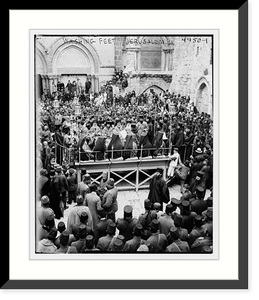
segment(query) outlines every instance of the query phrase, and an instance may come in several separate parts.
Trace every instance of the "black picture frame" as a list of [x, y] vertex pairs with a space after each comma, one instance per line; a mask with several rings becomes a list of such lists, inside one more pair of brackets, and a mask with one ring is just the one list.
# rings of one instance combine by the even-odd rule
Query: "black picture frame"
[[[239, 237], [238, 242], [238, 280], [10, 280], [9, 273], [9, 228], [5, 227], [4, 237], [6, 242], [3, 257], [6, 263], [1, 265], [1, 278], [0, 285], [2, 289], [248, 289], [248, 1], [241, 1], [230, 4], [235, 7], [228, 7], [227, 9], [237, 9], [239, 18], [238, 31], [239, 55], [238, 59], [239, 69], [238, 79], [239, 85], [238, 116], [239, 120], [238, 131], [239, 132], [238, 153], [239, 172], [238, 177], [238, 205], [239, 203], [238, 216], [239, 222], [238, 233]], [[3, 202], [3, 208], [10, 213], [8, 202]], [[224, 9], [226, 8], [215, 8], [218, 9]], [[201, 9], [197, 7], [193, 9]]]

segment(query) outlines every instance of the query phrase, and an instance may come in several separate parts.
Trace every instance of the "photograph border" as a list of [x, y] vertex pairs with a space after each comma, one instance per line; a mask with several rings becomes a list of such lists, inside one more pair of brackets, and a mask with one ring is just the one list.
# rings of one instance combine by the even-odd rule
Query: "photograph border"
[[[248, 287], [248, 1], [246, 1], [238, 8], [238, 15], [239, 19], [238, 24], [238, 81], [239, 85], [238, 92], [238, 117], [239, 121], [238, 128], [238, 181], [239, 185], [238, 192], [238, 218], [239, 222], [238, 227], [238, 280], [9, 280], [9, 247], [6, 245], [6, 267], [2, 269], [2, 276], [1, 285], [2, 289], [247, 289]], [[7, 237], [9, 237], [9, 228], [6, 228]], [[9, 214], [9, 207], [7, 203], [6, 207]]]
[[214, 203], [213, 212], [213, 218], [214, 222], [213, 231], [213, 253], [159, 253], [148, 253], [104, 252], [88, 253], [82, 257], [80, 253], [68, 257], [66, 254], [44, 254], [35, 252], [35, 241], [36, 231], [35, 220], [37, 207], [34, 200], [36, 196], [36, 172], [37, 168], [35, 162], [35, 158], [37, 155], [35, 139], [36, 135], [36, 113], [37, 109], [34, 100], [36, 92], [35, 81], [36, 53], [36, 42], [35, 38], [37, 35], [45, 37], [75, 36], [77, 37], [92, 36], [96, 37], [117, 36], [153, 36], [182, 37], [188, 36], [192, 37], [204, 36], [212, 38], [212, 75], [213, 105], [213, 119], [215, 122], [213, 128], [213, 162], [214, 166], [213, 171], [213, 185], [214, 189], [213, 193], [215, 199], [219, 199], [219, 167], [217, 163], [219, 160], [219, 38], [220, 34], [218, 29], [176, 29], [172, 30], [166, 29], [159, 30], [153, 29], [102, 29], [78, 30], [70, 29], [30, 29], [30, 100], [30, 118], [31, 122], [30, 131], [30, 138], [31, 144], [30, 155], [31, 159], [30, 172], [30, 245], [30, 259], [35, 261], [44, 260], [51, 261], [66, 260], [193, 260], [197, 259], [202, 260], [219, 260], [219, 201]]

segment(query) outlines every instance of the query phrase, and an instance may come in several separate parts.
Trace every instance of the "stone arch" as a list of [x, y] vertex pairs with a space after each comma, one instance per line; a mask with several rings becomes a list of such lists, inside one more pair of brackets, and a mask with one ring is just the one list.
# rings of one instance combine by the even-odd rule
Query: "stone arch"
[[68, 51], [70, 49], [75, 49], [85, 56], [86, 60], [90, 61], [91, 72], [94, 74], [98, 74], [99, 72], [100, 63], [100, 59], [96, 51], [92, 46], [92, 45], [82, 38], [80, 36], [80, 42], [75, 42], [77, 41], [73, 38], [72, 42], [64, 42], [64, 39], [62, 38], [59, 39], [54, 43], [52, 53], [52, 69], [53, 73], [56, 73], [57, 69], [57, 64], [58, 60], [64, 51]]
[[35, 55], [36, 60], [35, 69], [35, 74], [39, 74], [43, 75], [47, 74], [48, 70], [47, 66], [47, 62], [41, 50], [40, 49], [36, 47]]
[[195, 102], [198, 111], [201, 112], [208, 113], [210, 112], [211, 92], [210, 84], [209, 83], [205, 77], [201, 77], [198, 81], [196, 85], [196, 94], [195, 92], [196, 98], [196, 104]]
[[161, 92], [159, 93], [164, 92], [166, 91], [161, 87], [157, 85], [153, 84], [154, 85], [150, 85], [150, 86], [145, 88], [142, 92], [142, 94], [143, 94], [152, 89], [156, 92], [154, 93], [158, 93]]

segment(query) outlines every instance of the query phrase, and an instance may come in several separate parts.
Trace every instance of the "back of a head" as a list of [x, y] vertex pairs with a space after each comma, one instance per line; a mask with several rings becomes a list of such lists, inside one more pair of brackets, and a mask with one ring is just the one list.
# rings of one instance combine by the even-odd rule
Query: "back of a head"
[[62, 232], [60, 236], [60, 244], [63, 246], [67, 246], [69, 241], [69, 232], [66, 230]]
[[158, 231], [159, 227], [159, 223], [157, 219], [153, 219], [150, 225], [151, 231], [152, 233], [156, 233]]
[[196, 215], [194, 221], [195, 226], [199, 228], [202, 226], [203, 222], [202, 217], [200, 215]]
[[181, 227], [183, 222], [183, 218], [182, 217], [180, 214], [176, 214], [174, 218], [174, 225], [177, 227]]
[[64, 222], [62, 221], [61, 220], [58, 224], [58, 231], [61, 233], [66, 230], [66, 227]]
[[88, 249], [92, 249], [94, 246], [95, 241], [93, 235], [87, 235], [86, 238], [86, 248]]
[[97, 190], [97, 185], [95, 184], [90, 184], [89, 186], [90, 192], [96, 192]]
[[173, 210], [173, 205], [171, 204], [167, 204], [166, 206], [165, 213], [168, 215], [172, 214]]
[[78, 235], [80, 239], [82, 239], [86, 238], [87, 234], [87, 230], [86, 225], [81, 225], [80, 224], [79, 229]]
[[57, 229], [54, 227], [53, 229], [52, 227], [48, 234], [48, 237], [46, 237], [50, 240], [54, 241], [56, 239], [57, 233]]
[[170, 236], [172, 239], [173, 240], [177, 240], [179, 237], [179, 233], [176, 227], [171, 227], [170, 230]]
[[83, 211], [80, 216], [80, 221], [81, 223], [86, 224], [88, 220], [88, 216], [87, 212]]
[[116, 224], [113, 222], [109, 224], [107, 228], [107, 234], [111, 235], [115, 235], [116, 229]]
[[142, 225], [138, 223], [139, 224], [136, 224], [133, 230], [133, 231], [134, 236], [138, 236], [137, 237], [141, 236], [143, 228], [143, 226]]

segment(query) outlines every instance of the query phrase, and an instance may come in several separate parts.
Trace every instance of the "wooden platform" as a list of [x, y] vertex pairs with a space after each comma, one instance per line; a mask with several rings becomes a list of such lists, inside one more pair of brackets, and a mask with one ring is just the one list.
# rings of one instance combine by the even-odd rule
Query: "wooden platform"
[[91, 161], [80, 161], [75, 164], [76, 169], [78, 178], [78, 182], [80, 182], [82, 177], [83, 173], [87, 172], [92, 176], [92, 181], [98, 184], [101, 180], [102, 172], [106, 171], [108, 174], [108, 178], [114, 178], [116, 186], [121, 190], [125, 190], [134, 189], [136, 192], [140, 189], [149, 187], [149, 182], [155, 172], [159, 168], [163, 169], [163, 178], [166, 179], [166, 172], [168, 165], [168, 157], [160, 156], [161, 157], [154, 158], [150, 157], [138, 159], [138, 158], [124, 160], [120, 159], [111, 160]]

